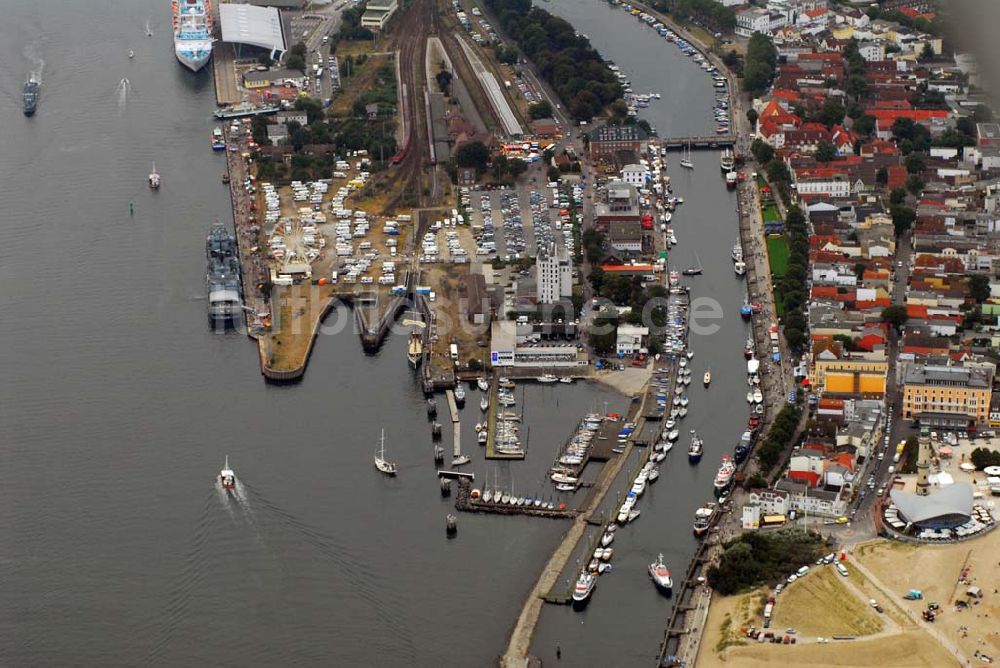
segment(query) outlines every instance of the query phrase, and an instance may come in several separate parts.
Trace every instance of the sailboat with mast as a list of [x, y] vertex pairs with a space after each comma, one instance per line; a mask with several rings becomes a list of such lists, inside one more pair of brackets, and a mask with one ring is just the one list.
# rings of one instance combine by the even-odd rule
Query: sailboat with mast
[[397, 467], [396, 463], [386, 460], [384, 452], [384, 428], [381, 432], [380, 444], [380, 448], [375, 457], [375, 467], [381, 472], [389, 476], [395, 476], [397, 473]]
[[679, 162], [679, 166], [689, 169], [694, 169], [691, 153], [691, 146], [689, 141], [686, 147]]

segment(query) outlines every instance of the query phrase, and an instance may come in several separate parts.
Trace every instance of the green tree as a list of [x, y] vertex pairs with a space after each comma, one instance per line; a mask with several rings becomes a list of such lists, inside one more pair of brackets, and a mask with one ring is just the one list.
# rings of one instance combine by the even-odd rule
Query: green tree
[[827, 98], [820, 110], [818, 116], [818, 120], [829, 128], [834, 125], [842, 123], [846, 113], [844, 106], [840, 102], [833, 98]]
[[764, 166], [774, 158], [775, 153], [774, 149], [760, 138], [753, 139], [751, 146], [751, 152], [758, 163]]
[[982, 470], [990, 466], [1000, 466], [1000, 452], [981, 447], [977, 447], [971, 452], [970, 457], [971, 462], [978, 470]]
[[540, 101], [530, 104], [528, 109], [530, 117], [533, 119], [540, 119], [552, 117], [553, 111], [550, 103], [545, 100], [540, 100]]
[[883, 166], [879, 168], [876, 172], [876, 183], [881, 186], [886, 186], [888, 182], [888, 172], [887, 168]]
[[875, 117], [868, 115], [863, 115], [855, 120], [852, 125], [852, 130], [859, 135], [863, 137], [871, 136], [874, 132], [876, 127], [876, 121]]
[[776, 158], [766, 164], [766, 170], [768, 178], [771, 182], [778, 183], [787, 183], [790, 179], [790, 173], [787, 166], [783, 160]]
[[440, 91], [446, 95], [450, 95], [450, 88], [453, 76], [451, 72], [445, 69], [443, 69], [437, 73], [435, 77], [437, 83]]
[[456, 165], [460, 167], [471, 168], [475, 168], [478, 174], [483, 174], [486, 170], [490, 155], [489, 150], [482, 142], [474, 141], [463, 144], [456, 152], [454, 157]]
[[751, 125], [756, 125], [758, 118], [758, 113], [755, 109], [749, 108], [746, 113], [746, 117], [748, 121]]
[[905, 188], [897, 187], [892, 190], [890, 194], [890, 205], [897, 206], [902, 204], [905, 202], [907, 195]]
[[989, 298], [991, 293], [989, 276], [985, 274], [977, 274], [968, 275], [968, 285], [969, 293], [978, 304], [982, 304]]
[[895, 234], [899, 236], [911, 228], [912, 224], [916, 219], [916, 212], [911, 208], [900, 205], [890, 207], [889, 211], [893, 222]]
[[925, 160], [923, 154], [919, 153], [912, 153], [907, 156], [904, 162], [906, 168], [909, 174], [919, 174], [925, 167]]
[[607, 355], [614, 350], [616, 338], [616, 314], [606, 312], [602, 312], [597, 315], [592, 322], [588, 337], [588, 342], [593, 351], [599, 355]]
[[820, 162], [829, 162], [835, 159], [837, 153], [836, 148], [832, 143], [826, 140], [820, 140], [815, 155], [816, 160]]
[[893, 305], [883, 309], [881, 316], [882, 320], [898, 330], [906, 323], [908, 316], [906, 308], [900, 305]]
[[906, 181], [906, 189], [915, 196], [919, 196], [923, 190], [925, 183], [919, 175], [915, 174], [910, 174]]
[[911, 474], [916, 473], [916, 466], [919, 454], [919, 442], [916, 436], [910, 436], [905, 440], [903, 450], [900, 456], [900, 472], [906, 474]]

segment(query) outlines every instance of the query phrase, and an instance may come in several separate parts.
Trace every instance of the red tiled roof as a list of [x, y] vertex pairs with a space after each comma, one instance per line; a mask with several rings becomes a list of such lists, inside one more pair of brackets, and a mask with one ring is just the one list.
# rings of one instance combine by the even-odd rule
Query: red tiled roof
[[839, 296], [836, 286], [828, 286], [814, 285], [811, 290], [811, 300], [827, 299], [836, 300]]
[[908, 173], [904, 165], [891, 165], [887, 167], [888, 176], [887, 187], [888, 190], [904, 187], [908, 177]]
[[874, 117], [878, 120], [890, 124], [899, 118], [908, 118], [916, 122], [924, 122], [936, 119], [941, 119], [949, 117], [950, 112], [945, 110], [931, 109], [915, 109], [901, 110], [877, 109], [871, 108], [865, 110], [865, 113]]
[[906, 306], [907, 316], [911, 318], [916, 318], [923, 319], [927, 318], [928, 310], [925, 305], [915, 304], [907, 304]]

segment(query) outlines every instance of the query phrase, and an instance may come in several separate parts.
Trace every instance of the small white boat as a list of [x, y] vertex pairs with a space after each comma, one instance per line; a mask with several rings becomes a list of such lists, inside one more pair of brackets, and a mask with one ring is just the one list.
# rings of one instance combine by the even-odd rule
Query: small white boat
[[686, 355], [689, 360], [693, 358], [695, 353], [692, 351], [690, 350], [686, 352]]
[[486, 489], [483, 493], [482, 498], [483, 503], [491, 503], [493, 499], [493, 494], [492, 490]]
[[602, 535], [601, 542], [602, 547], [607, 547], [613, 542], [614, 538], [614, 532], [610, 532]]
[[751, 403], [750, 404], [754, 403], [754, 395], [752, 391], [751, 391], [747, 393], [746, 397], [747, 403]]
[[488, 395], [484, 395], [481, 399], [480, 404], [480, 409], [484, 412], [488, 410], [489, 406], [489, 402]]
[[453, 393], [456, 404], [460, 406], [464, 404], [466, 397], [466, 393], [464, 387], [461, 385], [457, 385]]
[[554, 383], [558, 381], [558, 377], [551, 374], [545, 374], [537, 378], [537, 381], [541, 383]]
[[668, 442], [673, 442], [679, 438], [679, 430], [675, 429], [668, 432], [667, 437]]
[[503, 504], [508, 504], [510, 499], [510, 495], [508, 492], [504, 492], [500, 497], [500, 503]]
[[658, 479], [659, 475], [659, 468], [654, 466], [650, 471], [648, 475], [648, 479], [650, 483], [654, 482]]
[[129, 59], [135, 58], [134, 57], [134, 50], [129, 49], [128, 55]]
[[601, 552], [602, 552], [599, 558], [603, 561], [610, 561], [613, 556], [613, 548], [609, 547], [605, 547]]
[[380, 448], [378, 452], [375, 456], [375, 465], [378, 470], [383, 473], [390, 476], [395, 476], [397, 473], [397, 465], [393, 462], [386, 460], [384, 456], [384, 428], [381, 433], [380, 444]]
[[230, 490], [235, 489], [235, 474], [228, 464], [228, 456], [226, 456], [224, 466], [220, 471], [219, 479], [221, 486], [225, 489]]
[[664, 444], [664, 447], [662, 451], [664, 455], [668, 454], [671, 450], [674, 445], [673, 441], [668, 441], [668, 442]]
[[662, 451], [654, 453], [649, 459], [658, 463], [663, 461], [666, 457], [666, 453]]
[[573, 383], [574, 381], [573, 377], [566, 376], [565, 377], [561, 377], [559, 380], [560, 383], [569, 384]]
[[681, 407], [685, 407], [689, 405], [689, 400], [687, 396], [684, 394], [681, 398]]
[[483, 428], [477, 435], [477, 443], [480, 445], [486, 445], [488, 441], [488, 430]]
[[155, 190], [159, 189], [161, 182], [161, 177], [157, 171], [154, 163], [151, 171], [148, 177], [148, 183], [150, 188]]
[[628, 514], [627, 522], [631, 523], [633, 521], [638, 518], [640, 514], [640, 510], [637, 508], [631, 510]]
[[763, 401], [763, 396], [761, 391], [759, 387], [754, 390], [753, 395], [753, 401], [758, 404], [761, 404]]
[[707, 370], [704, 375], [703, 378], [703, 382], [704, 386], [708, 387], [710, 385], [711, 381], [711, 374], [710, 370]]
[[489, 383], [485, 377], [481, 377], [477, 379], [477, 385], [480, 391], [484, 392], [488, 392], [490, 388], [489, 387]]
[[572, 492], [576, 490], [576, 485], [568, 483], [560, 483], [555, 485], [555, 490], [563, 492]]
[[469, 457], [464, 455], [460, 455], [452, 459], [451, 466], [459, 466], [467, 464], [471, 461]]

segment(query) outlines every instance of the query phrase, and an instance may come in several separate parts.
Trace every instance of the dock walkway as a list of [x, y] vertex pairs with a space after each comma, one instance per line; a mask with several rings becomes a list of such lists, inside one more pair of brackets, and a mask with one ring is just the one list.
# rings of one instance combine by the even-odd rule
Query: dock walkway
[[234, 62], [235, 56], [233, 45], [225, 42], [216, 42], [213, 48], [213, 68], [217, 105], [222, 106], [238, 104], [242, 101], [241, 93]]
[[[587, 503], [574, 520], [542, 571], [528, 596], [517, 620], [500, 663], [503, 668], [522, 668], [527, 660], [531, 642], [546, 596], [550, 595], [566, 565], [576, 550], [578, 543], [589, 527], [591, 515], [598, 511], [601, 503], [629, 459], [634, 446], [631, 439], [625, 445], [625, 451], [621, 457], [604, 467], [598, 477]], [[642, 404], [634, 410], [633, 415], [642, 415]], [[636, 434], [642, 431], [637, 428]]]

